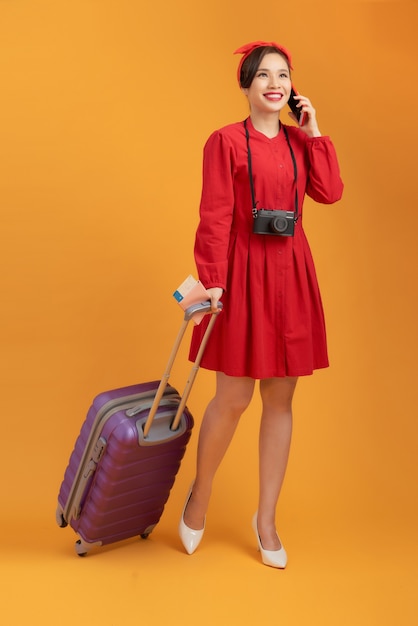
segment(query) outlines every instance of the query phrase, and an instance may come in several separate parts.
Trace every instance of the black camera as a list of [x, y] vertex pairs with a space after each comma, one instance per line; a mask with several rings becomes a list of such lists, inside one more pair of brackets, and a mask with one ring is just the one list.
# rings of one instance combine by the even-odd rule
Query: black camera
[[290, 211], [275, 210], [259, 209], [254, 212], [253, 233], [285, 236], [294, 236], [295, 214]]

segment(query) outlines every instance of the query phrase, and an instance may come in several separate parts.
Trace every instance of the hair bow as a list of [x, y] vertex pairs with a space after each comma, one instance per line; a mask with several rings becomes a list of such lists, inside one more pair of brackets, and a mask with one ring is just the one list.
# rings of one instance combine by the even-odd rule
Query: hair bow
[[263, 47], [267, 46], [276, 48], [284, 55], [288, 62], [290, 69], [293, 69], [291, 62], [291, 54], [285, 47], [273, 42], [256, 41], [244, 45], [234, 51], [234, 54], [242, 54], [243, 56], [240, 61], [237, 71], [237, 77], [240, 84], [240, 78], [242, 65], [245, 60], [255, 49], [259, 47]]

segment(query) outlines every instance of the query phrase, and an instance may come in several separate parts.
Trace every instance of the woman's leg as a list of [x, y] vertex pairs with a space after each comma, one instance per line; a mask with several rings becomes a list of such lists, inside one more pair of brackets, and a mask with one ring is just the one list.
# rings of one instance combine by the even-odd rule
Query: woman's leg
[[198, 447], [196, 476], [191, 497], [184, 513], [184, 522], [189, 528], [198, 530], [204, 528], [204, 521], [210, 498], [213, 479], [232, 439], [241, 415], [250, 402], [253, 394], [255, 381], [250, 378], [231, 377], [221, 373], [217, 373], [216, 394], [209, 404], [205, 412], [200, 430]]
[[279, 550], [281, 545], [277, 535], [275, 524], [275, 512], [286, 470], [290, 448], [292, 429], [292, 400], [298, 378], [267, 378], [260, 381], [260, 391], [263, 404], [263, 408], [260, 428], [259, 449], [259, 482], [258, 531], [262, 545], [265, 550]]

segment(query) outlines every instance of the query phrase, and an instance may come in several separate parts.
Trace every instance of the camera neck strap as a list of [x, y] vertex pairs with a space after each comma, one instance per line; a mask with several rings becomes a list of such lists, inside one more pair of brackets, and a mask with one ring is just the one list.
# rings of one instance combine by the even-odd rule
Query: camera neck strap
[[[257, 202], [255, 198], [254, 183], [252, 169], [252, 157], [250, 147], [250, 138], [246, 119], [243, 123], [245, 128], [247, 147], [248, 167], [250, 184], [252, 199], [252, 209], [253, 217], [257, 218]], [[279, 132], [282, 127], [292, 160], [294, 172], [295, 194], [294, 222], [296, 223], [299, 217], [298, 210], [298, 193], [297, 182], [298, 178], [297, 165], [295, 155], [291, 145], [286, 127], [279, 122]]]

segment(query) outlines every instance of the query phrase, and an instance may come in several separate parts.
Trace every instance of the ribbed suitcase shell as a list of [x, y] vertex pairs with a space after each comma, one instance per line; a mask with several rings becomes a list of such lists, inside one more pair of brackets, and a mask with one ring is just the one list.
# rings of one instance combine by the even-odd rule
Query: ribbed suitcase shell
[[[175, 389], [168, 385], [156, 414], [147, 440], [143, 438], [143, 426], [148, 415], [151, 402], [161, 381], [154, 381], [102, 393], [95, 398], [77, 440], [62, 482], [58, 498], [57, 522], [63, 527], [69, 523], [81, 538], [76, 547], [78, 554], [85, 555], [93, 545], [105, 545], [135, 536], [147, 536], [158, 522], [162, 514], [177, 473], [193, 428], [193, 418], [186, 406], [183, 412], [178, 430], [171, 431], [170, 426], [181, 398]], [[89, 474], [80, 503], [73, 508], [69, 499], [74, 498], [75, 484], [81, 473], [83, 478]], [[140, 405], [144, 407], [133, 416], [128, 416], [126, 410]], [[96, 418], [101, 411], [103, 427], [95, 430]]]

